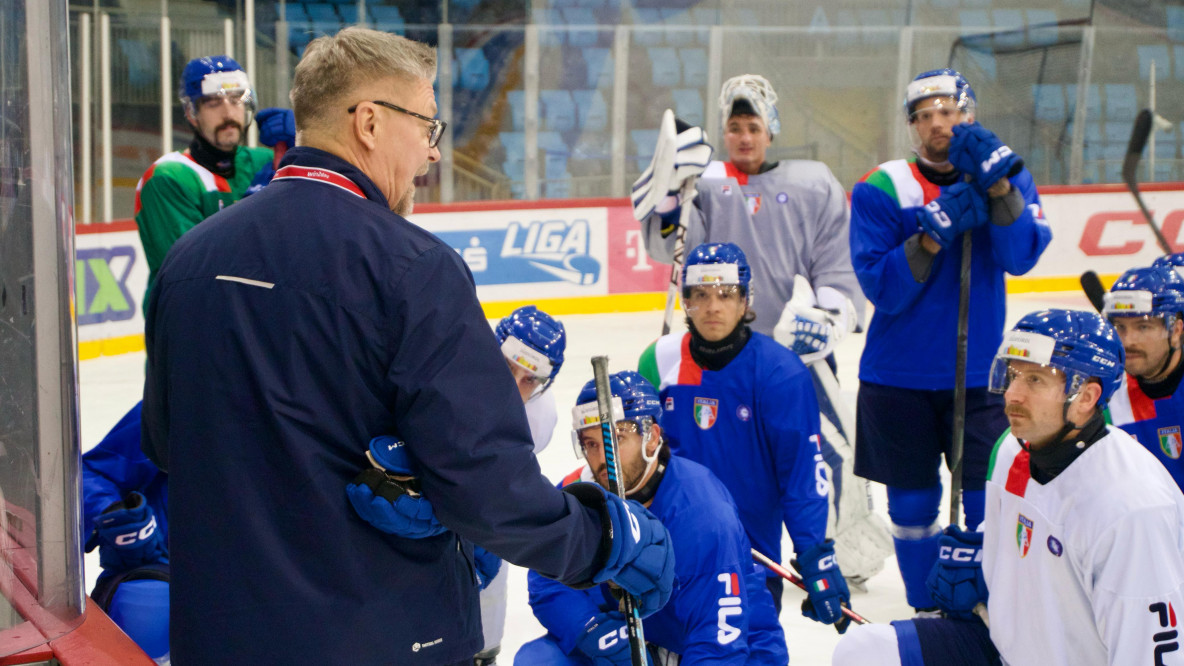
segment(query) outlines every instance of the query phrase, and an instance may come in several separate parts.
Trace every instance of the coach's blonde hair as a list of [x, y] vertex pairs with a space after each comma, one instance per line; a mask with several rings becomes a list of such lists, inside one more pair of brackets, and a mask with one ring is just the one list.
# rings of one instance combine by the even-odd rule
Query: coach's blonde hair
[[293, 107], [297, 129], [304, 130], [322, 126], [330, 117], [333, 110], [343, 111], [346, 104], [354, 103], [350, 94], [364, 84], [386, 78], [395, 78], [410, 81], [417, 79], [435, 80], [437, 68], [436, 53], [432, 47], [394, 34], [356, 27], [347, 27], [334, 35], [317, 38], [310, 43], [296, 67], [290, 97]]

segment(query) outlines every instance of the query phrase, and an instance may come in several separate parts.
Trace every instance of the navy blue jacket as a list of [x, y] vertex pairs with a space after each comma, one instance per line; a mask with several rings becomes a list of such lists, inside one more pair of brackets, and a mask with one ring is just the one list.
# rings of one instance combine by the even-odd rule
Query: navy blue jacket
[[[435, 664], [465, 660], [483, 647], [470, 540], [507, 560], [571, 584], [587, 584], [594, 574], [603, 530], [596, 512], [551, 485], [538, 469], [525, 412], [509, 370], [476, 298], [472, 277], [456, 252], [431, 234], [389, 211], [385, 197], [359, 169], [325, 151], [295, 147], [282, 162], [316, 169], [309, 179], [282, 179], [204, 221], [176, 242], [163, 263], [149, 301], [146, 331], [148, 362], [143, 412], [143, 449], [169, 476], [172, 572], [171, 657], [175, 664], [272, 663]], [[400, 435], [421, 471], [423, 491], [450, 532], [415, 541], [381, 533], [357, 517], [344, 488], [366, 465], [367, 441], [379, 434]], [[322, 180], [333, 171], [360, 187], [360, 195]]]

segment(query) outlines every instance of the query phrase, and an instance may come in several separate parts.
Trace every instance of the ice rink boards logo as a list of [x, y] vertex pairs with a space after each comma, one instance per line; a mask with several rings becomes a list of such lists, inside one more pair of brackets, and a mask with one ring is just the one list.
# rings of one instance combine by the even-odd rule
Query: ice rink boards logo
[[468, 266], [478, 285], [507, 284], [539, 282], [564, 282], [584, 286], [596, 284], [601, 278], [601, 262], [591, 254], [590, 226], [586, 218], [510, 222], [504, 229], [495, 227], [465, 231], [440, 231], [435, 234], [457, 251]]
[[1018, 517], [1016, 537], [1021, 559], [1027, 556], [1031, 545], [1033, 529], [1034, 525], [1032, 521], [1020, 513]]
[[1180, 458], [1181, 452], [1184, 447], [1184, 442], [1182, 442], [1180, 426], [1172, 426], [1158, 429], [1157, 433], [1160, 447], [1163, 452], [1168, 458], [1175, 459]]

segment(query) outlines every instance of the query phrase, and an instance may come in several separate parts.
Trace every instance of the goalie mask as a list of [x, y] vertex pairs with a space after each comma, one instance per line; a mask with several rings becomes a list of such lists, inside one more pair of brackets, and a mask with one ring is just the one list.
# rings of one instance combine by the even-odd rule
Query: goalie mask
[[767, 129], [771, 140], [780, 132], [780, 122], [776, 107], [778, 97], [768, 80], [759, 75], [745, 74], [728, 79], [723, 85], [718, 101], [721, 112], [721, 124], [726, 128], [728, 120], [734, 115], [754, 115], [760, 117]]

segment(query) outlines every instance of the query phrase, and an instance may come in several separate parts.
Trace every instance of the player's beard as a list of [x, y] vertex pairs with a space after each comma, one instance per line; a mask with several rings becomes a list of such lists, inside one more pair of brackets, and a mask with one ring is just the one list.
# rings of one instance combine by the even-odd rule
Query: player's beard
[[[233, 120], [227, 120], [211, 132], [214, 139], [210, 144], [218, 149], [227, 152], [233, 151], [241, 142], [244, 135], [243, 125]], [[234, 141], [222, 141], [223, 131], [232, 128], [238, 130]]]
[[[405, 217], [409, 215], [413, 212], [416, 187], [413, 179], [404, 193], [394, 204], [390, 209], [398, 215]], [[430, 162], [425, 161], [423, 165], [416, 172], [415, 177], [426, 175], [429, 169]]]
[[[623, 481], [619, 484], [622, 491], [626, 491], [632, 489], [642, 478], [646, 470], [646, 462], [639, 455], [628, 460], [622, 461], [620, 480]], [[595, 471], [597, 482], [608, 490], [607, 477], [607, 463], [602, 463]]]

